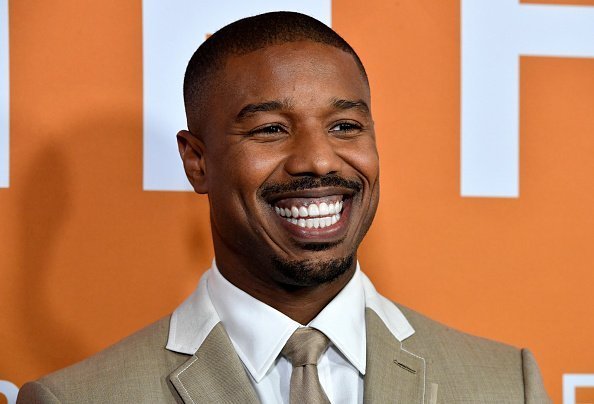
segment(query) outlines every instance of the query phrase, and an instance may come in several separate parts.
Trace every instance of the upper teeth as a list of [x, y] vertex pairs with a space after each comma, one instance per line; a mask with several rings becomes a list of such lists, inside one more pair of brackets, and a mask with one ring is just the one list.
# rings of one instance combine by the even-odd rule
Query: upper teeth
[[304, 228], [323, 228], [333, 225], [339, 221], [341, 216], [340, 213], [344, 204], [341, 200], [334, 203], [330, 203], [322, 202], [318, 204], [312, 203], [308, 204], [308, 206], [292, 206], [290, 209], [277, 206], [273, 206], [278, 215], [283, 217], [289, 222]]
[[292, 206], [290, 209], [277, 206], [273, 206], [277, 214], [283, 217], [301, 218], [327, 216], [337, 214], [341, 212], [343, 205], [342, 200], [335, 203], [328, 203], [322, 202], [319, 204], [311, 203], [307, 206]]

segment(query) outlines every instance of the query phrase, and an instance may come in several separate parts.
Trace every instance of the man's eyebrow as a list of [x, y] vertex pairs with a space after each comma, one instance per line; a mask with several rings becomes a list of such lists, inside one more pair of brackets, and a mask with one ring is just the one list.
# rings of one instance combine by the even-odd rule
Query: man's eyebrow
[[366, 114], [370, 114], [370, 109], [366, 102], [362, 100], [354, 100], [338, 99], [336, 98], [332, 100], [331, 105], [335, 108], [342, 110], [354, 109], [358, 109], [362, 112]]
[[258, 103], [248, 104], [241, 109], [234, 120], [239, 121], [244, 119], [249, 116], [258, 112], [267, 112], [281, 110], [290, 110], [292, 107], [290, 100], [274, 100]]

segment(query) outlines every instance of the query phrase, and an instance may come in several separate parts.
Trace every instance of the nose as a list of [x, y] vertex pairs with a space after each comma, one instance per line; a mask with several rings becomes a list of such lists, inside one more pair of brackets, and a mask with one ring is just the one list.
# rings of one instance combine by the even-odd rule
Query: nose
[[285, 163], [285, 169], [287, 173], [293, 176], [322, 176], [330, 174], [335, 174], [340, 173], [343, 161], [337, 153], [337, 146], [334, 139], [329, 134], [322, 130], [315, 131], [311, 130], [295, 134], [290, 146], [291, 147], [290, 154]]

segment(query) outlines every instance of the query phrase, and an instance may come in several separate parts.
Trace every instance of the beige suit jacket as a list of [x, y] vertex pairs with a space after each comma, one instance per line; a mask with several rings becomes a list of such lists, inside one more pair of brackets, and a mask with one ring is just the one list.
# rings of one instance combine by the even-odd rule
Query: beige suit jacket
[[[367, 349], [367, 367], [364, 383], [364, 403], [498, 403], [549, 403], [536, 362], [530, 352], [455, 331], [408, 309], [399, 307], [417, 332], [401, 343], [390, 332], [372, 309], [366, 309]], [[165, 350], [168, 334], [169, 318], [164, 318], [106, 350], [80, 363], [24, 385], [19, 394], [17, 404], [36, 403], [257, 403], [258, 399], [247, 374], [221, 324], [216, 325], [196, 353], [191, 356]]]

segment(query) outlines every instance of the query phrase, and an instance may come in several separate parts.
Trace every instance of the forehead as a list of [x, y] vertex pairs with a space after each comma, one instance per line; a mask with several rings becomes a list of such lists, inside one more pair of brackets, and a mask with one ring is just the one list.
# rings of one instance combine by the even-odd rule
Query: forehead
[[310, 41], [299, 41], [270, 46], [239, 56], [229, 57], [219, 75], [223, 98], [232, 99], [234, 103], [249, 102], [260, 99], [283, 97], [298, 97], [294, 101], [308, 102], [308, 98], [319, 98], [326, 96], [350, 99], [355, 98], [369, 100], [369, 90], [368, 85], [352, 55], [335, 47]]

